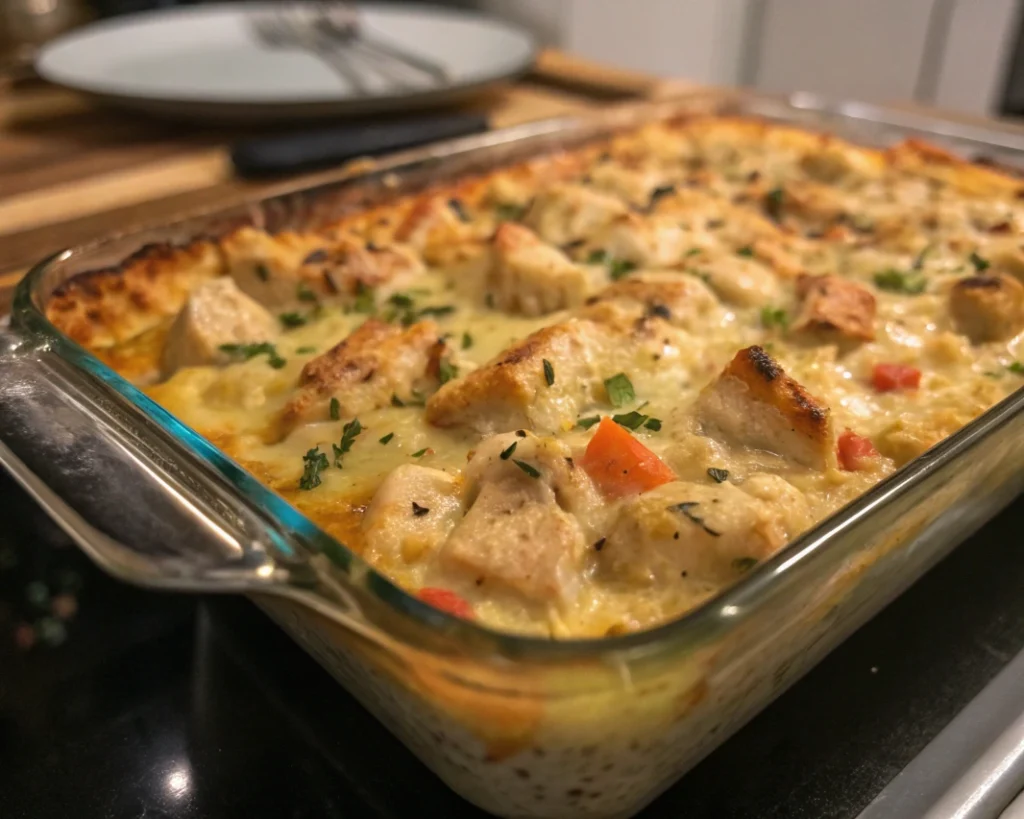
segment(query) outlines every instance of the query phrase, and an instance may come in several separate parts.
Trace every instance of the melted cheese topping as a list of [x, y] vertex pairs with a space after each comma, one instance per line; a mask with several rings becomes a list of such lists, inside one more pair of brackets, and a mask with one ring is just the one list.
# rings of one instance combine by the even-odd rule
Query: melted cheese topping
[[[555, 636], [597, 636], [648, 627], [683, 613], [713, 595], [796, 536], [1021, 386], [1024, 318], [1021, 190], [1015, 181], [912, 142], [880, 153], [824, 137], [747, 121], [699, 120], [659, 125], [356, 214], [315, 233], [274, 237], [247, 229], [223, 241], [224, 273], [286, 325], [261, 353], [237, 326], [226, 350], [217, 327], [189, 327], [213, 352], [209, 364], [180, 368], [148, 393], [399, 584], [441, 606], [453, 606], [437, 589], [458, 594], [458, 611], [501, 629]], [[641, 494], [612, 492], [589, 468], [594, 416], [645, 415], [631, 434], [672, 470], [676, 479]], [[767, 386], [791, 379], [811, 398], [774, 406], [753, 400], [757, 385], [729, 383], [741, 424], [731, 426], [703, 401], [730, 378], [722, 369], [753, 344], [768, 352]], [[107, 362], [138, 380], [151, 377], [172, 321], [159, 315], [136, 336], [96, 350]], [[806, 410], [809, 403], [828, 431], [806, 433], [824, 461], [813, 464], [769, 432], [750, 438], [742, 427]], [[635, 394], [616, 408], [605, 380], [622, 373]], [[872, 443], [861, 460], [842, 454], [844, 429]], [[893, 387], [884, 377], [887, 364], [917, 375]], [[385, 325], [360, 349], [370, 315]], [[413, 329], [438, 340], [419, 349]], [[322, 452], [327, 468], [309, 470]]]

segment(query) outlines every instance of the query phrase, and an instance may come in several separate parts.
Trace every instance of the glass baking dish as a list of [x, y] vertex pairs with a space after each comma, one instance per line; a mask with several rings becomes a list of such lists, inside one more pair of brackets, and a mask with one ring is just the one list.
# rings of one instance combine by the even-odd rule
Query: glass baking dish
[[648, 631], [596, 640], [554, 641], [499, 633], [437, 611], [405, 593], [50, 324], [41, 310], [52, 290], [79, 273], [117, 264], [148, 246], [179, 243], [247, 222], [270, 230], [317, 225], [351, 208], [449, 178], [571, 145], [649, 120], [693, 112], [754, 115], [836, 133], [854, 141], [880, 145], [913, 133], [972, 156], [1013, 166], [1024, 158], [1020, 137], [1007, 128], [970, 126], [856, 104], [832, 104], [801, 94], [787, 100], [741, 95], [708, 94], [534, 124], [445, 143], [322, 177], [319, 184], [215, 214], [67, 250], [37, 265], [18, 287], [9, 331], [0, 338], [0, 460], [99, 564], [125, 580], [158, 588], [248, 593], [453, 789], [482, 808], [503, 817], [627, 817], [633, 815], [811, 667], [816, 661], [1024, 489], [1024, 388], [769, 559], [733, 587], [684, 617]]

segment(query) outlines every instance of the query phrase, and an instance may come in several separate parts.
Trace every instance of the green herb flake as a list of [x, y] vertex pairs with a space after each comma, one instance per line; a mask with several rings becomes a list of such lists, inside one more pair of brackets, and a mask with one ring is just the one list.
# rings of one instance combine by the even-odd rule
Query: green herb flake
[[298, 282], [296, 289], [296, 296], [298, 300], [305, 302], [317, 303], [319, 300], [315, 292], [304, 282]]
[[754, 249], [750, 246], [745, 246], [736, 250], [736, 255], [743, 257], [750, 258], [754, 257]]
[[698, 516], [693, 510], [700, 505], [698, 502], [683, 502], [667, 507], [668, 511], [678, 512], [688, 518], [690, 521], [699, 526], [709, 535], [716, 537], [720, 536], [720, 532], [713, 530], [706, 525], [702, 517]]
[[305, 325], [308, 321], [308, 317], [302, 314], [295, 312], [288, 312], [279, 315], [279, 320], [284, 328], [295, 328]]
[[676, 186], [669, 184], [657, 187], [650, 193], [649, 208], [654, 208], [661, 199], [676, 192]]
[[248, 344], [228, 344], [220, 345], [219, 349], [237, 359], [246, 361], [265, 353], [268, 357], [268, 364], [275, 369], [281, 369], [286, 365], [286, 361], [277, 352], [275, 345], [267, 342]]
[[1007, 370], [1017, 375], [1024, 376], [1024, 362], [1015, 361], [1008, 365], [1007, 366]]
[[397, 394], [393, 394], [391, 398], [391, 405], [398, 408], [405, 407], [406, 403], [402, 399], [397, 396]]
[[873, 278], [875, 285], [880, 289], [885, 291], [912, 295], [916, 295], [925, 292], [928, 282], [922, 274], [908, 273], [892, 268], [875, 273]]
[[314, 346], [302, 346], [295, 350], [296, 354], [308, 354], [315, 353], [318, 349]]
[[604, 385], [608, 395], [609, 401], [613, 407], [619, 408], [635, 400], [636, 399], [634, 387], [628, 377], [623, 372], [604, 380]]
[[308, 450], [303, 457], [304, 470], [299, 482], [300, 489], [305, 490], [311, 490], [321, 484], [320, 472], [329, 467], [327, 455], [319, 451], [319, 447]]
[[461, 349], [465, 350], [470, 349], [473, 345], [473, 338], [468, 332], [464, 332], [462, 336], [461, 343]]
[[403, 293], [393, 293], [388, 299], [389, 304], [399, 308], [412, 308], [414, 305], [414, 299], [410, 295]]
[[613, 415], [612, 420], [621, 426], [630, 430], [636, 430], [648, 420], [648, 416], [642, 414], [634, 410], [628, 413]]
[[784, 190], [780, 187], [776, 187], [768, 192], [765, 196], [764, 201], [764, 209], [766, 214], [773, 220], [777, 222], [781, 220], [784, 197]]
[[789, 321], [787, 312], [782, 309], [769, 306], [762, 308], [760, 314], [761, 325], [767, 329], [778, 328], [784, 331], [788, 326]]
[[257, 276], [261, 281], [266, 282], [271, 278], [271, 273], [268, 267], [262, 263], [256, 263], [255, 270]]
[[586, 260], [587, 264], [596, 265], [602, 265], [607, 263], [609, 259], [607, 252], [603, 250], [598, 249], [591, 251]]
[[610, 277], [615, 281], [620, 279], [637, 269], [637, 265], [631, 261], [618, 259], [614, 259], [608, 264]]
[[532, 478], [537, 479], [541, 477], [541, 472], [531, 465], [521, 460], [513, 459], [513, 463], [525, 473]]
[[470, 219], [461, 200], [457, 198], [452, 198], [447, 202], [450, 208], [461, 222], [468, 223]]
[[935, 247], [931, 244], [927, 244], [919, 253], [915, 258], [911, 266], [912, 270], [919, 271], [923, 268], [926, 257]]
[[334, 456], [334, 466], [338, 468], [342, 468], [342, 461], [344, 456], [351, 448], [355, 439], [362, 431], [362, 426], [358, 419], [354, 419], [350, 422], [347, 422], [343, 427], [342, 436], [340, 444], [332, 444]]
[[701, 254], [703, 251], [703, 249], [699, 247], [694, 247], [687, 251], [684, 255], [686, 257], [692, 257]]
[[553, 366], [549, 360], [543, 358], [542, 362], [545, 380], [548, 387], [553, 386], [555, 379], [555, 375]]
[[499, 203], [495, 208], [495, 217], [499, 222], [508, 221], [519, 221], [524, 215], [526, 211], [526, 206], [510, 203]]
[[412, 453], [411, 457], [416, 458], [420, 458], [424, 456], [428, 452], [429, 448], [424, 448]]
[[340, 420], [340, 401], [335, 397], [330, 398], [329, 411], [330, 419], [334, 421]]
[[458, 376], [458, 367], [446, 358], [442, 358], [439, 363], [439, 380], [442, 385], [455, 378]]
[[586, 430], [599, 423], [602, 416], [596, 415], [591, 417], [581, 418], [576, 422], [576, 427]]
[[723, 483], [728, 479], [729, 473], [727, 470], [718, 468], [707, 468], [707, 474], [717, 483]]
[[976, 272], [981, 273], [987, 270], [990, 266], [990, 262], [986, 259], [982, 257], [976, 252], [972, 252], [969, 257], [969, 259]]
[[382, 445], [386, 445], [393, 439], [395, 434], [394, 432], [390, 432], [380, 438], [378, 442]]
[[743, 557], [735, 558], [732, 562], [733, 569], [740, 573], [745, 573], [749, 571], [757, 565], [759, 561], [754, 557], [747, 556]]
[[508, 460], [515, 451], [517, 446], [518, 441], [514, 441], [510, 446], [503, 450], [500, 454], [500, 460]]
[[644, 427], [649, 430], [656, 432], [662, 430], [662, 421], [656, 418], [648, 417], [644, 423]]
[[372, 314], [376, 308], [376, 304], [373, 290], [361, 281], [357, 283], [355, 297], [352, 306], [353, 311], [364, 314]]

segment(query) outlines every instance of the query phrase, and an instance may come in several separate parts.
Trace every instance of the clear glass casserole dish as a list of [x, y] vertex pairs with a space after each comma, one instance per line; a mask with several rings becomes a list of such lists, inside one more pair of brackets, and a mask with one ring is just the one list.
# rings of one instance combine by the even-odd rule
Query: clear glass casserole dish
[[452, 177], [577, 143], [629, 125], [690, 112], [751, 114], [829, 131], [857, 142], [883, 144], [915, 132], [958, 151], [1012, 163], [1024, 157], [1011, 131], [971, 128], [858, 105], [826, 105], [803, 95], [788, 101], [715, 95], [609, 111], [592, 118], [539, 123], [410, 152], [378, 164], [368, 172], [339, 173], [315, 188], [283, 192], [259, 203], [63, 252], [39, 264], [19, 286], [10, 327], [0, 346], [0, 460], [103, 567], [132, 583], [183, 590], [245, 592], [253, 598], [452, 788], [491, 813], [507, 817], [626, 817], [634, 814], [801, 675], [841, 640], [1024, 489], [1024, 389], [1014, 394], [762, 564], [741, 582], [679, 620], [648, 631], [596, 640], [554, 641], [499, 633], [439, 612], [402, 591], [107, 367], [54, 329], [42, 308], [53, 289], [80, 273], [117, 264], [146, 245], [182, 242], [247, 222], [270, 230], [315, 225], [348, 208]]

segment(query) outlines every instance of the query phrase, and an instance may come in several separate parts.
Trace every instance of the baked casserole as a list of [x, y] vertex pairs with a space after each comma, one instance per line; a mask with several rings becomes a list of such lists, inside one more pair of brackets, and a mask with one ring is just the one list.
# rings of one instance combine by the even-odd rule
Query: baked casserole
[[250, 226], [181, 247], [150, 248], [120, 267], [73, 278], [46, 306], [51, 321], [392, 579], [431, 605], [499, 630], [558, 638], [599, 637], [643, 629], [679, 616], [730, 585], [800, 534], [1024, 384], [1024, 184], [913, 139], [883, 151], [857, 146], [837, 138], [747, 118], [693, 117], [656, 124], [358, 210], [315, 230], [271, 234]]

